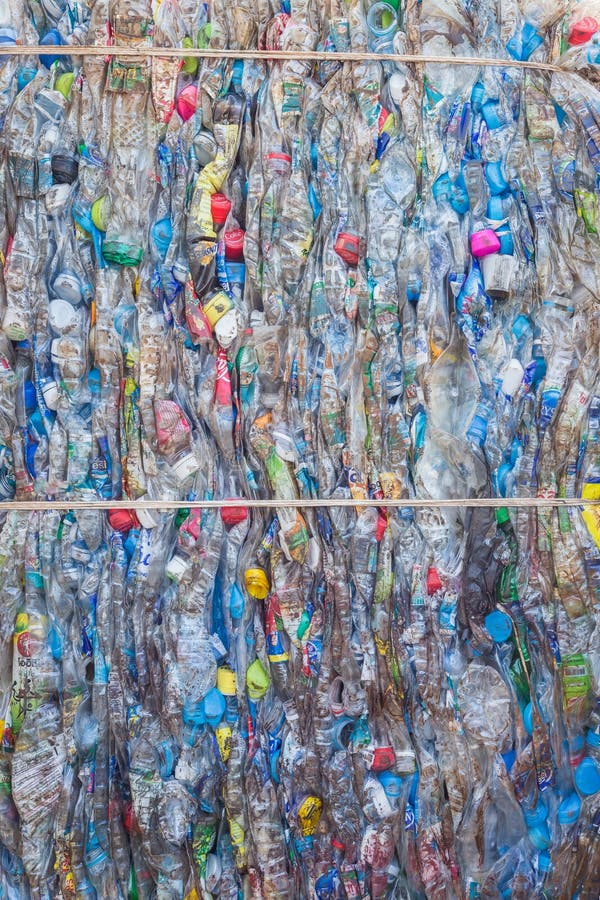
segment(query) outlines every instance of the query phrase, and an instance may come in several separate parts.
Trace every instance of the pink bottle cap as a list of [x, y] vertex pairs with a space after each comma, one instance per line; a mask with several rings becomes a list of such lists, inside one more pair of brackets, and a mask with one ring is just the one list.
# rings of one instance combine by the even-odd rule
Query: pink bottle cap
[[499, 251], [501, 244], [496, 232], [491, 229], [486, 229], [473, 233], [470, 238], [470, 245], [472, 255], [477, 258], [481, 258]]
[[195, 113], [197, 98], [197, 86], [193, 84], [185, 86], [178, 96], [176, 102], [177, 111], [180, 117], [184, 122], [189, 120]]

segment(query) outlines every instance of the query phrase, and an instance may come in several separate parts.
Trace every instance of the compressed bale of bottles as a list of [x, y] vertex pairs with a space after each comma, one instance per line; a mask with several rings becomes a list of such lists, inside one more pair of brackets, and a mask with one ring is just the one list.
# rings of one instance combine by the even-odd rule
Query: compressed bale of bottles
[[[521, 1], [213, 0], [1, 0], [0, 5], [0, 501], [0, 677], [0, 896], [15, 900], [225, 900], [533, 898], [595, 900], [600, 896], [600, 512], [600, 250], [598, 206], [600, 163], [600, 2]], [[34, 512], [17, 506], [30, 500], [64, 503]], [[180, 502], [180, 508], [151, 508], [146, 501]], [[385, 57], [436, 56], [427, 63]], [[342, 59], [349, 52], [383, 57]]]

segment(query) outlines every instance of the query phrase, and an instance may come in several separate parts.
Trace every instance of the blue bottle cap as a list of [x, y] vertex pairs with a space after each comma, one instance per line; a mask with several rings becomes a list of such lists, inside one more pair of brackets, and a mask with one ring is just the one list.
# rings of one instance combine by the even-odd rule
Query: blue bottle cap
[[530, 736], [533, 732], [532, 708], [532, 704], [530, 701], [524, 708], [522, 712], [523, 723], [526, 730]]
[[[487, 163], [485, 166], [485, 177], [492, 196], [498, 196], [503, 194], [509, 190], [509, 186], [503, 175], [502, 168], [502, 163], [499, 161]], [[497, 217], [501, 218], [502, 216]]]
[[547, 826], [544, 822], [542, 825], [538, 825], [528, 829], [528, 835], [529, 839], [535, 848], [542, 851], [547, 849], [550, 844], [550, 834]]
[[207, 723], [213, 727], [217, 726], [221, 720], [225, 712], [226, 702], [224, 697], [216, 687], [210, 690], [206, 695], [203, 702], [205, 719]]
[[577, 793], [573, 791], [566, 796], [558, 807], [557, 818], [560, 825], [568, 826], [574, 823], [577, 819], [580, 813], [581, 807], [581, 801]]
[[402, 789], [402, 778], [389, 770], [379, 773], [378, 778], [384, 789], [385, 793], [388, 798], [397, 798], [400, 796]]
[[588, 729], [586, 736], [586, 741], [589, 746], [594, 748], [600, 746], [600, 735], [598, 732]]
[[[40, 41], [40, 46], [56, 46], [65, 44], [57, 29], [51, 29]], [[65, 59], [65, 56], [53, 55], [41, 55], [39, 57], [41, 63], [48, 68], [51, 68], [54, 62]]]
[[490, 99], [485, 102], [482, 107], [482, 113], [487, 126], [489, 130], [493, 130], [504, 124], [499, 114], [500, 109], [499, 106], [499, 101]]
[[600, 791], [600, 771], [596, 763], [591, 757], [587, 756], [581, 762], [576, 769], [574, 778], [577, 789], [584, 796], [590, 796]]
[[509, 616], [505, 613], [499, 610], [494, 610], [485, 617], [485, 627], [489, 635], [497, 644], [508, 640], [512, 632], [512, 622]]
[[546, 805], [542, 799], [540, 798], [533, 809], [523, 811], [525, 822], [529, 828], [540, 826], [546, 821], [548, 813]]
[[537, 862], [538, 866], [538, 871], [544, 875], [552, 869], [552, 862], [550, 854], [546, 850], [539, 853]]

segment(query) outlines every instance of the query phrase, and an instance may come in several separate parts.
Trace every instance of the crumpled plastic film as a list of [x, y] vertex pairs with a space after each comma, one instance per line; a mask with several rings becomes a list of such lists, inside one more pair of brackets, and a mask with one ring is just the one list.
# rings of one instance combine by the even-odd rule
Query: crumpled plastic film
[[[600, 517], [591, 501], [600, 498], [600, 255], [598, 204], [600, 161], [600, 3], [544, 2], [259, 2], [15, 0], [0, 3], [0, 43], [64, 48], [39, 55], [0, 54], [0, 500], [131, 501], [132, 508], [2, 511], [0, 534], [0, 896], [15, 900], [395, 899], [400, 900], [596, 900], [600, 895]], [[349, 51], [506, 59], [507, 65], [203, 58], [192, 53], [203, 49]], [[580, 498], [580, 506], [515, 508], [512, 498]], [[297, 508], [290, 501], [370, 499], [373, 506]], [[439, 506], [441, 500], [505, 498], [501, 508]], [[184, 501], [184, 510], [162, 511], [134, 505], [142, 500]], [[197, 504], [227, 497], [240, 503], [218, 511]], [[385, 501], [418, 499], [432, 506], [392, 508]], [[75, 54], [75, 48], [110, 46], [110, 55]], [[243, 506], [254, 499], [272, 502], [270, 510]]]

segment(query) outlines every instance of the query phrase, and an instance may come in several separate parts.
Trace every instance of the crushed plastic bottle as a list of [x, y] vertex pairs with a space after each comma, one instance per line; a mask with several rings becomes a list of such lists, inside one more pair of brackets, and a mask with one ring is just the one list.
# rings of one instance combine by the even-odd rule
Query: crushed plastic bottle
[[[600, 894], [600, 514], [600, 269], [598, 206], [600, 166], [600, 2], [452, 3], [447, 0], [249, 3], [130, 0], [6, 2], [0, 2], [1, 48], [43, 46], [41, 54], [0, 54], [0, 501], [125, 502], [106, 511], [82, 508], [0, 512], [0, 895], [17, 900], [256, 898], [455, 900], [502, 897], [595, 900]], [[394, 59], [210, 58], [206, 49], [450, 55], [415, 66]], [[535, 507], [547, 498], [581, 500], [579, 506]], [[181, 502], [182, 509], [154, 510], [139, 501]], [[307, 500], [348, 501], [344, 506], [301, 507]], [[74, 50], [111, 46], [109, 57]], [[506, 60], [507, 65], [480, 66], [478, 57]], [[197, 505], [206, 500], [228, 500], [220, 510]], [[468, 498], [477, 506], [435, 505]]]

